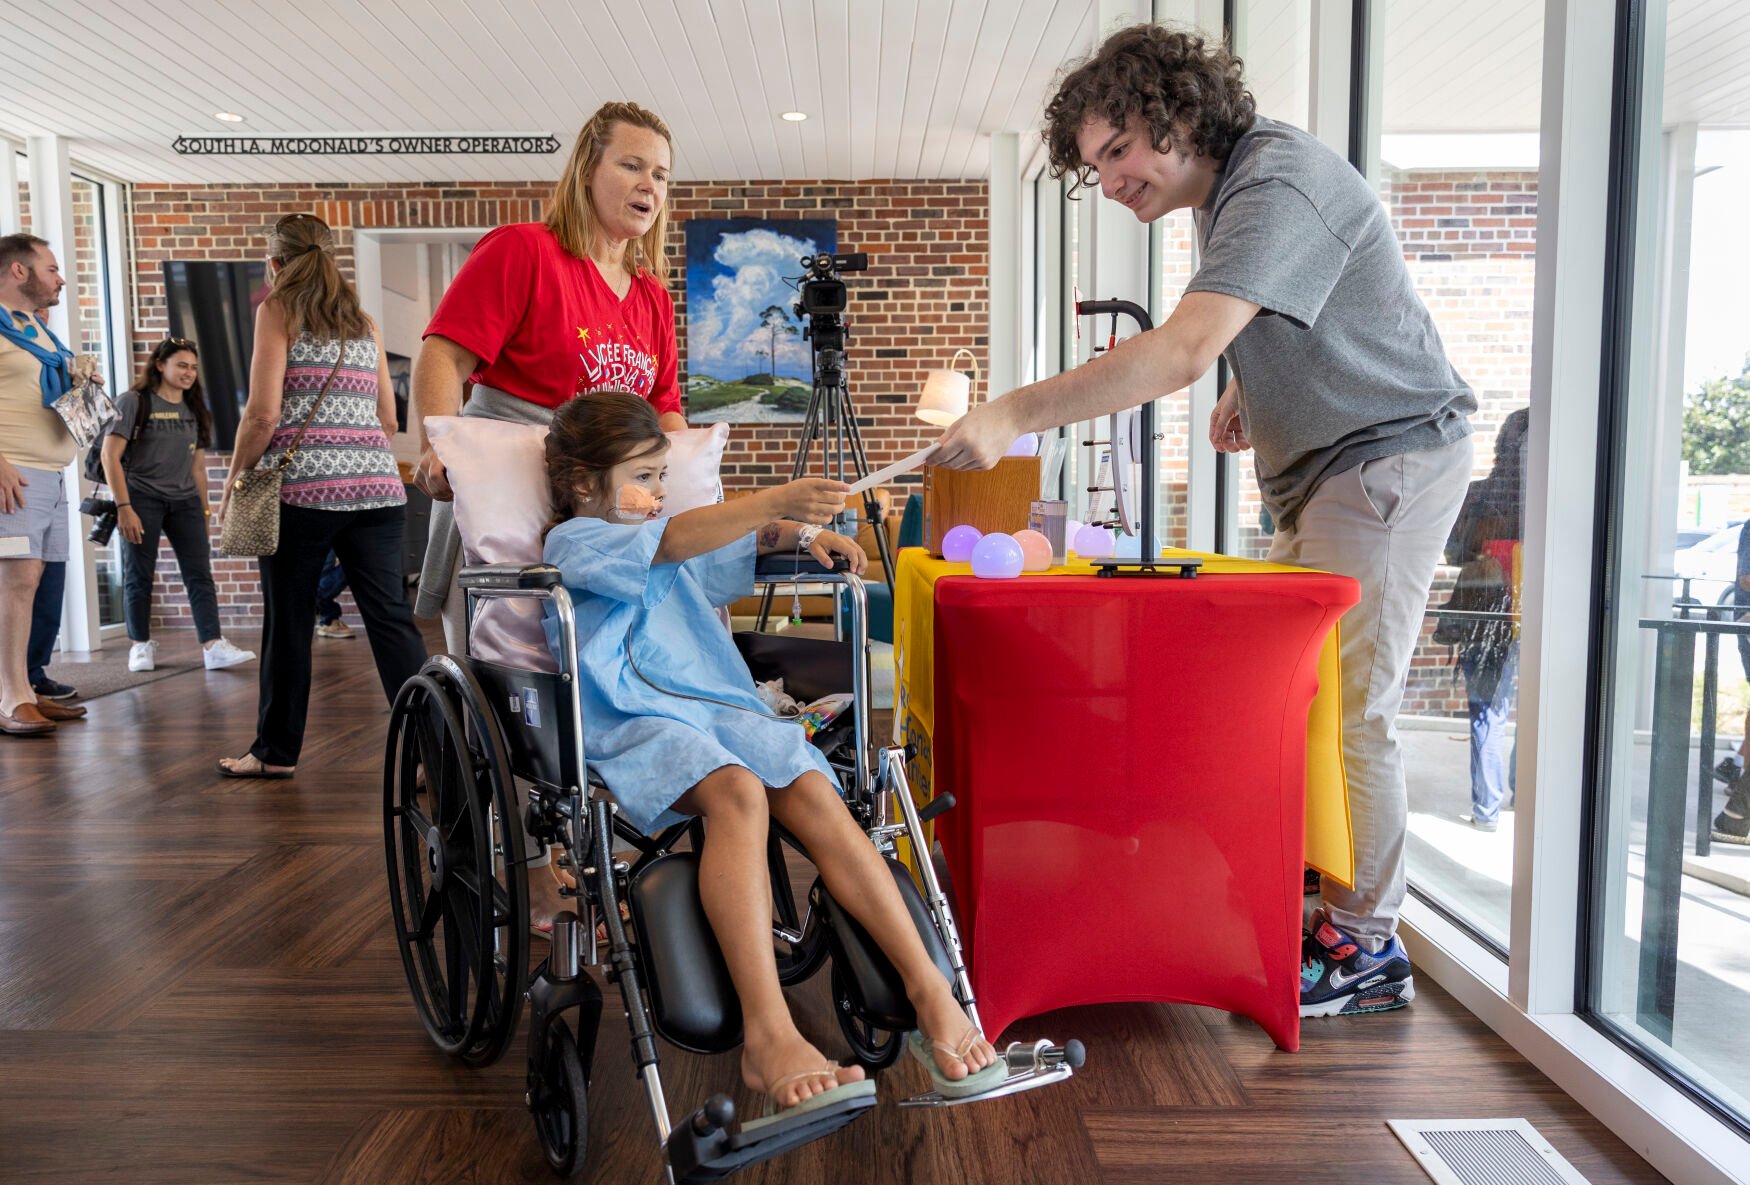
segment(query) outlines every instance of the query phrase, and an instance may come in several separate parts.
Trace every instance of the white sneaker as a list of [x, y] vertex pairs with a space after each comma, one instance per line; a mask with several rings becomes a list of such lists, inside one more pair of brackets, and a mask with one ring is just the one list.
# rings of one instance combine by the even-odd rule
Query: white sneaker
[[237, 647], [222, 637], [203, 649], [203, 658], [206, 669], [213, 670], [222, 669], [248, 662], [256, 658], [255, 653]]
[[131, 644], [128, 661], [129, 672], [149, 672], [155, 670], [155, 653], [158, 643], [150, 641], [136, 642]]

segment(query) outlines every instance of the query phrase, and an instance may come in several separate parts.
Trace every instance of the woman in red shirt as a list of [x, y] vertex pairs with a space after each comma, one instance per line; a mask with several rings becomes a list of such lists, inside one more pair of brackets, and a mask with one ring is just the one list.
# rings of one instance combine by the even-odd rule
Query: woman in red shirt
[[[504, 225], [482, 237], [446, 292], [427, 328], [413, 376], [413, 394], [420, 417], [464, 415], [545, 424], [557, 408], [575, 397], [606, 388], [630, 391], [650, 401], [665, 431], [686, 428], [677, 381], [678, 355], [673, 302], [666, 289], [667, 190], [672, 166], [672, 136], [659, 116], [633, 103], [607, 103], [581, 129], [542, 222]], [[450, 651], [462, 645], [462, 603], [453, 583], [460, 549], [444, 467], [431, 448], [422, 423], [416, 484], [435, 500], [415, 612], [426, 617], [441, 613]], [[542, 923], [561, 904], [555, 896], [532, 911]], [[464, 408], [464, 382], [475, 384]], [[530, 886], [545, 886], [547, 877], [535, 877]]]

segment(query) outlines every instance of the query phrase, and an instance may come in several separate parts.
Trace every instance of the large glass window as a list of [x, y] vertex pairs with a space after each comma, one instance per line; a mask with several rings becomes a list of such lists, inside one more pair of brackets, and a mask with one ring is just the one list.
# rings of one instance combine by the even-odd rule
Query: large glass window
[[[1240, 0], [1235, 9], [1235, 47], [1245, 63], [1247, 81], [1256, 102], [1259, 115], [1307, 130], [1310, 122], [1311, 0]], [[1225, 454], [1217, 463], [1224, 467], [1225, 514], [1230, 554], [1262, 559], [1269, 551], [1275, 527], [1259, 491], [1252, 453]], [[1191, 425], [1191, 430], [1207, 435], [1206, 423]]]
[[1750, 1116], [1750, 1070], [1743, 1037], [1750, 1023], [1750, 780], [1743, 775], [1750, 670], [1750, 381], [1750, 228], [1745, 219], [1750, 163], [1750, 25], [1739, 6], [1654, 2], [1647, 11], [1638, 138], [1630, 151], [1618, 245], [1605, 328], [1627, 351], [1606, 369], [1605, 450], [1611, 473], [1607, 554], [1614, 558], [1603, 652], [1595, 832], [1589, 1005], [1598, 1015], [1743, 1119]]
[[1398, 721], [1410, 801], [1407, 861], [1411, 887], [1504, 950], [1508, 942], [1512, 882], [1519, 649], [1518, 588], [1523, 562], [1520, 489], [1529, 420], [1543, 5], [1530, 3], [1488, 9], [1486, 30], [1464, 6], [1422, 5], [1397, 0], [1377, 7], [1383, 39], [1378, 192], [1400, 241], [1417, 292], [1429, 308], [1449, 360], [1477, 395], [1473, 484], [1434, 582]]
[[[113, 339], [109, 311], [118, 295], [112, 288], [110, 236], [118, 233], [118, 215], [111, 207], [109, 186], [77, 174], [72, 177], [73, 233], [70, 292], [77, 293], [67, 310], [72, 349], [96, 356], [111, 391], [118, 392], [130, 383], [125, 360]], [[99, 626], [119, 625], [124, 621], [119, 535], [113, 535], [108, 545], [93, 548]]]

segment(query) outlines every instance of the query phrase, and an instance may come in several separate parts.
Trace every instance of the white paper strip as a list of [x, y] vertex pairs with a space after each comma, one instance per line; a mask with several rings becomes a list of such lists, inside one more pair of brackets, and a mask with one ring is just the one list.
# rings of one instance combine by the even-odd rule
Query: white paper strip
[[919, 469], [938, 446], [933, 444], [867, 476], [851, 485], [849, 494], [854, 495], [879, 486], [898, 476]]

